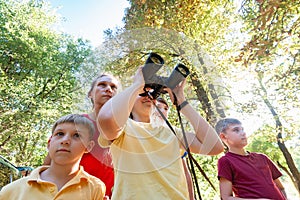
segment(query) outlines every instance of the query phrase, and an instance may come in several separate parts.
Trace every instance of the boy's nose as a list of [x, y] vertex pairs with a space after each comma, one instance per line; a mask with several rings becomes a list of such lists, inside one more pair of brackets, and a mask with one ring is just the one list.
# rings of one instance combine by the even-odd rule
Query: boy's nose
[[240, 134], [242, 135], [246, 135], [246, 133], [243, 129]]
[[62, 139], [61, 143], [64, 144], [69, 144], [70, 142], [70, 136], [66, 135], [65, 135]]

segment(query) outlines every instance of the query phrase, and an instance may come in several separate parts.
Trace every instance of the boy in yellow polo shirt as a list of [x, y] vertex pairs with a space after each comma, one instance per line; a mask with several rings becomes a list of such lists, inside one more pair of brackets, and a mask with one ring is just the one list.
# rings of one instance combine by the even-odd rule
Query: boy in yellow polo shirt
[[105, 184], [99, 179], [90, 175], [79, 165], [82, 155], [90, 151], [94, 145], [92, 138], [95, 130], [93, 124], [86, 117], [76, 114], [70, 114], [59, 119], [53, 126], [51, 139], [48, 143], [48, 150], [51, 158], [51, 162], [49, 166], [41, 166], [36, 169], [28, 176], [15, 181], [12, 183], [2, 188], [0, 192], [0, 200], [8, 199], [12, 200], [21, 199], [39, 200], [41, 199], [45, 200], [49, 199], [53, 200], [58, 199], [68, 199], [103, 200], [105, 193]]

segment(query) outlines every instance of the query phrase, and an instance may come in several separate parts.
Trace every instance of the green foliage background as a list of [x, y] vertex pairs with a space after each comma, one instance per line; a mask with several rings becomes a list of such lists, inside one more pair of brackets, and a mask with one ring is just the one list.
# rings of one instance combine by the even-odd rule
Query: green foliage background
[[[300, 180], [299, 171], [300, 166], [299, 143], [300, 125], [299, 121], [300, 107], [299, 85], [300, 2], [292, 0], [247, 0], [239, 1], [223, 0], [219, 1], [201, 0], [128, 0], [131, 6], [126, 9], [124, 17], [125, 26], [106, 30], [106, 40], [103, 45], [95, 50], [83, 38], [75, 39], [69, 35], [58, 32], [53, 29], [60, 20], [46, 1], [0, 0], [0, 153], [17, 165], [37, 166], [41, 164], [46, 153], [46, 145], [52, 124], [58, 117], [71, 112], [86, 112], [89, 108], [85, 101], [85, 96], [90, 80], [102, 69], [120, 77], [124, 87], [128, 86], [138, 66], [143, 64], [149, 52], [154, 51], [159, 53], [168, 61], [167, 65], [172, 66], [177, 62], [182, 62], [190, 68], [192, 73], [188, 78], [187, 96], [190, 103], [213, 125], [218, 119], [228, 116], [238, 117], [252, 128], [247, 149], [251, 151], [258, 151], [266, 154], [276, 163], [281, 166], [284, 180]], [[211, 157], [195, 155], [198, 162], [217, 189], [216, 162], [221, 155]], [[201, 174], [197, 172], [203, 199], [218, 199], [218, 191], [214, 192]], [[170, 119], [173, 125], [178, 125], [176, 113], [171, 110]], [[294, 183], [295, 189], [294, 196], [298, 199], [300, 187]], [[171, 67], [164, 69], [165, 74], [170, 73]], [[286, 151], [279, 149], [279, 145], [286, 147]], [[284, 157], [290, 153], [292, 160]], [[296, 165], [296, 169], [291, 168], [291, 163]], [[155, 37], [158, 31], [161, 37]], [[188, 130], [188, 124], [184, 121]]]
[[20, 166], [24, 165], [37, 166], [41, 164], [46, 153], [46, 143], [50, 133], [50, 127], [57, 118], [74, 110], [75, 103], [82, 100], [82, 96], [77, 96], [82, 92], [78, 90], [81, 86], [78, 80], [78, 73], [83, 67], [85, 59], [91, 54], [91, 47], [85, 43], [82, 39], [75, 40], [71, 37], [61, 33], [57, 33], [50, 27], [58, 20], [47, 4], [37, 1], [12, 1], [0, 0], [0, 21], [1, 25], [0, 52], [0, 80], [1, 84], [0, 89], [0, 143], [1, 155], [12, 159], [13, 162]]

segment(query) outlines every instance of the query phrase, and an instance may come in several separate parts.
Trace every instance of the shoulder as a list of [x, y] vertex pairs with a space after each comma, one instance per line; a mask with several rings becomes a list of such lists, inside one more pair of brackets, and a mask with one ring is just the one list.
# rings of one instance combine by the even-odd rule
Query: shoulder
[[138, 126], [139, 124], [139, 122], [137, 122], [130, 118], [129, 117], [125, 124], [125, 126]]
[[80, 172], [81, 173], [81, 177], [86, 179], [87, 181], [88, 182], [94, 185], [98, 185], [99, 187], [103, 188], [103, 185], [105, 188], [105, 185], [103, 181], [102, 181], [98, 178], [92, 175], [91, 175], [82, 169]]
[[87, 191], [95, 198], [92, 199], [103, 199], [104, 195], [105, 195], [106, 187], [104, 183], [98, 178], [92, 175], [91, 175], [85, 171], [84, 170], [82, 166], [81, 166], [78, 174], [74, 179], [73, 181], [80, 184], [82, 188], [83, 189]]
[[269, 160], [270, 160], [268, 156], [266, 154], [258, 152], [251, 152], [250, 155], [264, 159]]
[[86, 113], [82, 113], [81, 115], [87, 118], [89, 118], [89, 115]]
[[24, 177], [22, 178], [17, 180], [9, 184], [4, 186], [1, 190], [0, 192], [1, 196], [3, 195], [7, 196], [5, 195], [9, 195], [15, 193], [17, 192], [15, 191], [19, 191], [19, 192], [23, 190], [28, 186], [27, 181], [28, 183], [28, 177]]
[[221, 156], [218, 160], [218, 164], [223, 164], [232, 162], [231, 161], [231, 157], [227, 154], [229, 153], [225, 153], [225, 155]]
[[146, 124], [148, 123], [139, 122], [135, 121], [130, 118], [129, 117], [125, 124], [123, 128], [123, 132], [125, 132], [127, 134], [138, 132], [136, 133], [140, 132], [135, 130], [142, 129], [140, 130], [146, 129], [144, 128], [148, 126]]
[[90, 190], [91, 188], [92, 193], [97, 194], [101, 196], [104, 196], [105, 195], [106, 187], [103, 181], [102, 181], [98, 178], [92, 175], [91, 175], [86, 172], [84, 172], [86, 177], [86, 181], [88, 182], [88, 185], [90, 185]]
[[230, 160], [230, 156], [229, 158], [228, 153], [223, 153], [225, 154], [221, 156], [218, 160], [223, 160], [221, 161], [226, 160]]
[[265, 154], [258, 152], [249, 152], [247, 151], [249, 154], [259, 156], [267, 156]]

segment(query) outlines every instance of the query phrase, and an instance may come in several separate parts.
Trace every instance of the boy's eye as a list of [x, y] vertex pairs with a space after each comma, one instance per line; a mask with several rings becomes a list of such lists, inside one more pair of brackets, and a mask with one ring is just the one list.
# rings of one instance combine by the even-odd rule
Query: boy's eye
[[80, 134], [76, 133], [73, 135], [73, 137], [78, 138], [80, 138]]
[[65, 135], [64, 134], [63, 132], [58, 132], [54, 135], [61, 136]]
[[235, 132], [240, 133], [238, 132], [243, 132], [244, 129], [242, 128], [237, 128], [233, 130]]

